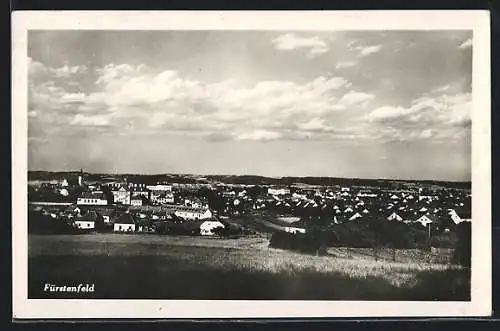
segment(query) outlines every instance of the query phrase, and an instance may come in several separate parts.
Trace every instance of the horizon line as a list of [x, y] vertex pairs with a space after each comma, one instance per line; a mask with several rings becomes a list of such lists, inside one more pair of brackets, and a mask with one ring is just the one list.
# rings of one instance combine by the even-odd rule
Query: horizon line
[[[271, 179], [298, 178], [320, 178], [337, 179], [360, 180], [375, 180], [398, 181], [444, 182], [455, 183], [471, 183], [471, 180], [455, 180], [433, 179], [408, 179], [410, 178], [402, 179], [395, 178], [373, 177], [347, 177], [325, 176], [294, 176], [290, 175], [284, 176], [275, 176], [244, 174], [207, 174], [185, 173], [144, 173], [122, 172], [89, 172], [84, 170], [83, 172], [88, 174], [99, 175], [126, 176], [124, 175], [143, 176], [154, 176], [175, 175], [209, 177], [225, 176], [244, 177], [259, 177]], [[28, 170], [28, 173], [33, 172], [69, 173], [77, 173], [81, 170]]]

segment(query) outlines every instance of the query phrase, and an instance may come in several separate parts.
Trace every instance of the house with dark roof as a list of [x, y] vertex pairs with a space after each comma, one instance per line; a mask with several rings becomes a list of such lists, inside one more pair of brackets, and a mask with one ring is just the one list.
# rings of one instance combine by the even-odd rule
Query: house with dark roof
[[136, 228], [136, 223], [133, 217], [130, 213], [125, 213], [115, 220], [113, 226], [113, 231], [116, 232], [135, 232]]
[[88, 192], [83, 192], [77, 199], [77, 205], [107, 205], [108, 203], [106, 196], [102, 193]]
[[403, 217], [402, 217], [398, 214], [396, 212], [392, 212], [387, 218], [387, 220], [392, 221], [396, 221], [401, 222], [403, 221]]
[[455, 224], [458, 224], [465, 221], [471, 222], [471, 214], [470, 210], [460, 209], [450, 209], [449, 211], [449, 215]]
[[73, 222], [74, 225], [77, 229], [82, 230], [95, 230], [98, 225], [98, 221], [100, 220], [96, 212], [94, 211], [90, 211], [88, 212], [82, 216], [76, 218]]
[[436, 219], [433, 215], [427, 213], [421, 216], [414, 221], [414, 223], [419, 223], [424, 226], [427, 226], [427, 224], [431, 224], [436, 223], [437, 220]]

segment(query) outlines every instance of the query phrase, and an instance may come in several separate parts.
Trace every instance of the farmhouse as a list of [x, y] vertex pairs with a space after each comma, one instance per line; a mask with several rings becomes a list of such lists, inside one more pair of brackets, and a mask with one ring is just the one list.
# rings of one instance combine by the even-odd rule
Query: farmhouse
[[103, 193], [99, 193], [83, 192], [81, 196], [77, 198], [77, 205], [107, 205], [107, 200], [104, 194]]
[[76, 219], [75, 218], [74, 225], [75, 227], [82, 230], [94, 230], [96, 227], [97, 218], [97, 214], [93, 211], [89, 211], [88, 213]]
[[129, 213], [126, 213], [121, 216], [114, 222], [113, 231], [116, 232], [134, 232], [136, 228], [135, 222], [133, 218]]
[[214, 229], [219, 228], [225, 228], [225, 227], [221, 222], [213, 220], [206, 220], [208, 221], [204, 221], [200, 226], [200, 234], [203, 235], [212, 235], [216, 234], [213, 232]]

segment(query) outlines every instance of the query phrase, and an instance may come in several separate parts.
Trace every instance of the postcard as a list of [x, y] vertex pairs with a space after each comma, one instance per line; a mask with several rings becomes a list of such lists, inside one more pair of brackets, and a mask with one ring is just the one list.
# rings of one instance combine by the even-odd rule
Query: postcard
[[490, 40], [488, 11], [340, 11], [126, 12], [30, 11], [13, 13], [12, 58], [12, 160], [13, 319], [149, 319], [369, 317], [438, 317], [489, 316], [491, 312]]

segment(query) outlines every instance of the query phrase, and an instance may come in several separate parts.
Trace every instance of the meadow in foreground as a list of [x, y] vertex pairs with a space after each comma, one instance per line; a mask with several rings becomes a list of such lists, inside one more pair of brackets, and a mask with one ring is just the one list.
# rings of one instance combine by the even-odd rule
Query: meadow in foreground
[[63, 236], [29, 236], [29, 298], [49, 297], [42, 290], [46, 282], [64, 285], [86, 282], [95, 284], [96, 291], [87, 295], [94, 298], [149, 299], [225, 299], [310, 300], [469, 300], [469, 270], [454, 266], [418, 261], [410, 263], [379, 261], [366, 257], [349, 258], [330, 256], [314, 256], [267, 248], [266, 238], [249, 238], [228, 240], [199, 238], [107, 234], [103, 235]]

